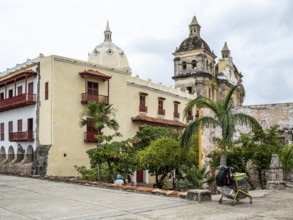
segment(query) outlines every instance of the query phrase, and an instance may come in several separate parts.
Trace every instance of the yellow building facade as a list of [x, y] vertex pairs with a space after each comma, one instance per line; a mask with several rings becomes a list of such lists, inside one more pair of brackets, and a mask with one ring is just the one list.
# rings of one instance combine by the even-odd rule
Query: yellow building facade
[[[105, 102], [111, 104], [117, 111], [115, 117], [119, 124], [119, 132], [123, 135], [122, 139], [132, 138], [143, 124], [166, 126], [178, 129], [183, 129], [186, 123], [183, 119], [183, 110], [187, 102], [195, 98], [192, 94], [157, 83], [131, 76], [131, 70], [125, 53], [112, 42], [112, 33], [107, 23], [104, 42], [94, 48], [87, 61], [83, 61], [55, 55], [47, 56], [41, 55], [33, 60], [0, 74], [0, 87], [3, 91], [3, 98], [0, 102], [0, 124], [4, 125], [3, 130], [4, 136], [0, 143], [1, 150], [0, 171], [5, 172], [46, 175], [71, 176], [79, 175], [74, 167], [84, 165], [89, 167], [89, 159], [86, 151], [96, 146], [95, 135], [86, 127], [79, 127], [81, 115], [89, 101]], [[17, 90], [18, 86], [26, 87], [28, 82], [22, 82], [29, 70], [34, 75], [28, 77], [34, 80], [34, 91], [25, 91], [26, 96], [34, 95], [35, 99], [32, 104], [25, 98], [21, 101], [25, 104], [16, 107], [13, 102], [18, 95]], [[16, 137], [21, 137], [26, 129], [18, 127], [18, 121], [24, 121], [28, 119], [21, 119], [21, 115], [33, 114], [33, 137], [24, 139], [10, 139], [11, 134], [15, 133]], [[143, 181], [148, 182], [148, 176], [145, 172]], [[1, 113], [1, 101], [6, 107]], [[106, 129], [104, 134], [111, 134], [112, 131]], [[30, 145], [33, 149], [33, 153], [27, 150]], [[10, 91], [7, 87], [12, 88], [12, 96], [9, 95]], [[28, 156], [28, 151], [33, 155]], [[29, 156], [31, 160], [25, 160]], [[13, 128], [9, 127], [13, 123]], [[20, 73], [21, 78], [17, 77]]]

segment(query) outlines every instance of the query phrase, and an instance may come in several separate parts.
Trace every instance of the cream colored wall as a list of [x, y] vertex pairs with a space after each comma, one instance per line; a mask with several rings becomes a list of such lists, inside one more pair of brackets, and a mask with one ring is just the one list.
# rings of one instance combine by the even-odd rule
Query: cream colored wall
[[[54, 73], [54, 62], [52, 61], [52, 57], [40, 57], [40, 68], [41, 74], [39, 82], [40, 84], [40, 91], [39, 95], [40, 100], [39, 113], [39, 144], [42, 145], [51, 145], [52, 143], [52, 137], [53, 133], [52, 126], [53, 126], [52, 121], [52, 104], [53, 96], [52, 98], [53, 90], [53, 83], [54, 77], [53, 79]], [[45, 83], [49, 81], [49, 100], [44, 100], [45, 96]]]
[[[40, 144], [52, 144], [49, 154], [48, 161], [47, 175], [56, 175], [67, 176], [78, 175], [74, 168], [74, 165], [84, 165], [89, 167], [89, 160], [86, 151], [96, 146], [96, 144], [84, 143], [84, 133], [87, 129], [79, 127], [80, 115], [85, 107], [81, 102], [81, 93], [85, 93], [85, 80], [81, 77], [79, 73], [86, 69], [94, 69], [98, 70], [102, 73], [112, 76], [110, 80], [110, 102], [117, 111], [115, 117], [120, 126], [119, 131], [123, 136], [121, 139], [126, 139], [134, 136], [139, 128], [137, 123], [132, 122], [131, 118], [139, 115], [139, 92], [143, 92], [148, 93], [146, 104], [148, 108], [147, 116], [158, 117], [158, 97], [165, 97], [164, 108], [167, 114], [162, 118], [173, 120], [174, 105], [172, 101], [178, 101], [182, 103], [179, 105], [180, 119], [183, 122], [183, 115], [182, 113], [186, 103], [191, 99], [196, 97], [172, 88], [163, 86], [159, 84], [146, 81], [120, 73], [98, 68], [90, 68], [85, 66], [81, 63], [65, 62], [59, 59], [56, 59], [52, 56], [41, 59], [41, 101], [40, 140]], [[44, 82], [49, 81], [49, 101], [44, 101]], [[107, 82], [100, 81], [99, 86], [100, 90], [106, 90], [107, 86]], [[109, 134], [114, 132], [105, 128], [104, 133]]]

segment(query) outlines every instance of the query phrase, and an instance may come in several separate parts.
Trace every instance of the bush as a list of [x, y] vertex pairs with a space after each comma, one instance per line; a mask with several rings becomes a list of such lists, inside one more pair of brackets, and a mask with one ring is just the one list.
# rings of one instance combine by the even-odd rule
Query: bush
[[77, 171], [81, 176], [81, 179], [86, 180], [92, 181], [96, 181], [97, 179], [97, 169], [88, 169], [84, 166], [78, 166], [76, 165], [74, 166]]

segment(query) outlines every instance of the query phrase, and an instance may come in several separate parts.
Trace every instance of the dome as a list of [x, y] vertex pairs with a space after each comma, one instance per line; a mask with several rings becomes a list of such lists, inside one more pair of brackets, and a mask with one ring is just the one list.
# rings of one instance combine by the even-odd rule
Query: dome
[[204, 40], [197, 36], [191, 36], [184, 40], [180, 45], [180, 46], [176, 52], [189, 51], [191, 50], [202, 49], [202, 48], [208, 51], [208, 52], [212, 52], [211, 51], [208, 45]]
[[200, 49], [204, 49], [211, 53], [211, 51], [207, 43], [200, 37], [201, 27], [198, 22], [195, 16], [194, 16], [189, 26], [189, 37], [183, 41], [180, 45], [179, 49], [176, 50], [176, 52], [190, 51], [193, 50]]
[[105, 29], [104, 35], [105, 33], [105, 38], [104, 42], [95, 47], [93, 51], [89, 54], [88, 61], [89, 62], [97, 64], [103, 66], [111, 68], [120, 69], [124, 70], [129, 74], [131, 74], [131, 69], [130, 69], [127, 57], [123, 50], [117, 46], [113, 43], [111, 38], [112, 32], [111, 32], [109, 27], [109, 23], [107, 21], [106, 31]]

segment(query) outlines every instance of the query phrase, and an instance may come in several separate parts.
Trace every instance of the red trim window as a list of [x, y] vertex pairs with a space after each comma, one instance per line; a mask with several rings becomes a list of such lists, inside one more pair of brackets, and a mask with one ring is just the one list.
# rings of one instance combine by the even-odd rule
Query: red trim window
[[159, 97], [158, 100], [158, 114], [161, 115], [165, 115], [164, 104], [164, 102], [165, 98]]
[[145, 112], [146, 114], [147, 110], [146, 101], [146, 96], [149, 94], [145, 93], [139, 93], [140, 100], [139, 107], [139, 111], [141, 112]]
[[88, 91], [86, 92], [90, 95], [98, 95], [98, 83], [94, 82], [92, 82], [88, 81], [88, 85], [87, 89]]
[[33, 90], [34, 85], [33, 82], [29, 82], [31, 83], [28, 83], [28, 94], [34, 94], [34, 88]]
[[18, 91], [18, 95], [22, 95], [23, 94], [22, 90], [23, 92], [22, 87], [23, 86], [18, 86], [17, 91]]
[[179, 107], [180, 102], [174, 101], [174, 118], [180, 119], [178, 118], [180, 118]]
[[188, 113], [187, 119], [189, 120], [193, 120], [193, 113], [191, 109]]
[[9, 89], [8, 92], [8, 98], [12, 98], [13, 96], [13, 89]]
[[0, 126], [0, 140], [3, 141], [4, 141], [4, 123], [1, 123]]
[[9, 133], [13, 133], [13, 122], [11, 121], [9, 121], [9, 122], [8, 126], [9, 124], [8, 129]]
[[49, 98], [49, 82], [46, 82], [45, 85], [45, 100], [48, 100]]
[[22, 132], [22, 119], [21, 119], [17, 121], [18, 128], [18, 132]]

